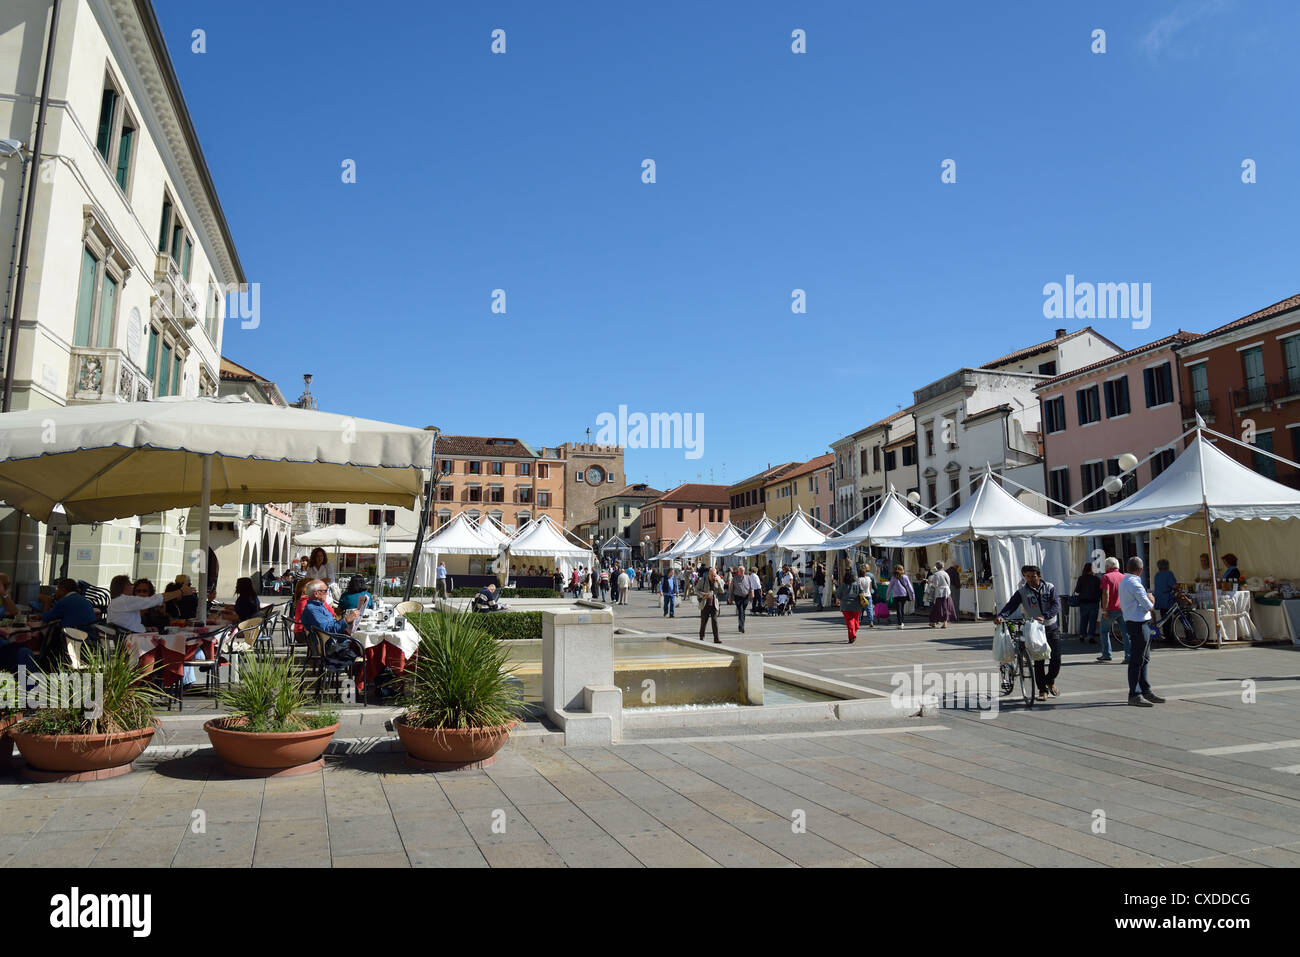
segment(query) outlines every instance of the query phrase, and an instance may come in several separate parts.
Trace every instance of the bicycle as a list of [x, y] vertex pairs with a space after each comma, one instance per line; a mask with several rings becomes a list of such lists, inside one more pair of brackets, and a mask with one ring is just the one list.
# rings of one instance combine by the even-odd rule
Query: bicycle
[[[1176, 640], [1185, 647], [1192, 649], [1202, 647], [1209, 640], [1210, 626], [1204, 615], [1194, 608], [1194, 600], [1179, 588], [1175, 587], [1172, 592], [1174, 603], [1164, 615], [1158, 619], [1154, 618], [1147, 624], [1163, 637], [1163, 628], [1166, 623], [1170, 623], [1170, 630]], [[1123, 647], [1126, 638], [1119, 622], [1112, 620], [1110, 624], [1110, 633], [1113, 646]]]
[[1016, 656], [1013, 661], [1000, 663], [1000, 690], [1002, 696], [1010, 695], [1019, 679], [1021, 693], [1027, 707], [1032, 709], [1037, 693], [1037, 687], [1033, 664], [1023, 637], [1023, 623], [1018, 621], [1006, 621], [1002, 623], [1008, 630], [1016, 649]]

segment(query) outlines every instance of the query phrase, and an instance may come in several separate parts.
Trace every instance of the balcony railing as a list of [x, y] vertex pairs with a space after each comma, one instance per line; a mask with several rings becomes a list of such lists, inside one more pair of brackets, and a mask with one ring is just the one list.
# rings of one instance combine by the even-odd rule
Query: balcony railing
[[193, 328], [200, 321], [198, 300], [173, 260], [165, 253], [158, 253], [155, 269], [155, 291], [152, 308], [156, 318], [169, 318], [175, 320], [186, 330]]
[[72, 351], [68, 399], [75, 401], [111, 401], [124, 402], [147, 401], [152, 398], [152, 384], [136, 366], [117, 349], [74, 347]]
[[1214, 423], [1216, 414], [1216, 400], [1207, 398], [1181, 403], [1182, 417], [1186, 422], [1193, 422], [1198, 412], [1207, 423]]
[[1245, 388], [1232, 390], [1231, 397], [1234, 409], [1238, 411], [1251, 406], [1268, 404], [1300, 396], [1300, 376], [1298, 376]]

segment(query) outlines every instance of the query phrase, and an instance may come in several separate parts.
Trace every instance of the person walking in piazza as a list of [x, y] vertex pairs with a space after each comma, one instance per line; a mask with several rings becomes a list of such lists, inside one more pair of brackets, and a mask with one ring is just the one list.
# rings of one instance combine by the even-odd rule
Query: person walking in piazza
[[748, 586], [751, 603], [750, 611], [754, 614], [760, 614], [762, 611], [762, 586], [757, 572], [757, 568], [751, 569], [745, 574], [746, 582]]
[[748, 575], [744, 571], [741, 566], [736, 566], [733, 570], [732, 576], [729, 586], [729, 593], [737, 611], [739, 633], [744, 633], [746, 612], [750, 597], [750, 588]]
[[444, 599], [448, 598], [447, 583], [447, 570], [444, 562], [439, 560], [436, 570], [436, 594], [440, 597]]
[[1101, 579], [1094, 573], [1092, 563], [1088, 562], [1084, 565], [1075, 585], [1075, 595], [1078, 601], [1079, 617], [1079, 633], [1084, 639], [1085, 643], [1090, 643], [1096, 640], [1097, 625], [1102, 593]]
[[902, 565], [895, 565], [893, 575], [890, 579], [886, 595], [893, 601], [897, 616], [899, 629], [905, 628], [904, 616], [906, 603], [910, 601], [915, 601], [915, 593], [911, 582]]
[[630, 588], [630, 579], [626, 569], [620, 569], [617, 579], [618, 593], [618, 603], [622, 605], [627, 605], [627, 595]]
[[928, 581], [930, 602], [930, 627], [934, 628], [939, 622], [941, 628], [946, 628], [949, 621], [955, 620], [955, 613], [952, 601], [950, 580], [943, 568], [942, 564], [937, 562]]
[[600, 596], [602, 602], [608, 602], [609, 597], [610, 577], [608, 568], [602, 563], [599, 573], [598, 580], [598, 584]]
[[665, 617], [675, 618], [675, 601], [679, 591], [678, 582], [671, 566], [666, 573], [660, 584], [660, 591], [663, 596], [663, 611]]
[[611, 599], [613, 603], [620, 603], [620, 592], [618, 582], [621, 570], [618, 562], [614, 562], [610, 569], [610, 573]]
[[1120, 602], [1119, 587], [1123, 577], [1119, 570], [1120, 564], [1116, 557], [1108, 557], [1105, 561], [1105, 573], [1101, 578], [1102, 609], [1105, 616], [1100, 625], [1101, 654], [1096, 660], [1100, 662], [1112, 660], [1111, 637], [1112, 624], [1117, 624], [1123, 635], [1124, 653], [1124, 662], [1129, 663], [1131, 656], [1131, 642], [1129, 634], [1124, 625], [1123, 613]]
[[1061, 667], [1061, 642], [1058, 627], [1060, 604], [1054, 584], [1042, 581], [1041, 571], [1037, 565], [1026, 565], [1021, 568], [1024, 581], [995, 618], [994, 623], [999, 624], [1016, 609], [1020, 607], [1024, 621], [1037, 620], [1044, 625], [1051, 657], [1045, 670], [1043, 661], [1034, 661], [1034, 670], [1038, 693], [1038, 700], [1046, 700], [1048, 694], [1055, 696], [1060, 695], [1055, 683]]
[[870, 593], [862, 590], [861, 580], [855, 577], [852, 570], [846, 566], [837, 594], [840, 608], [848, 633], [848, 644], [854, 644], [857, 639], [862, 609], [866, 603], [871, 601]]
[[813, 582], [815, 591], [816, 609], [819, 612], [824, 611], [824, 590], [826, 583], [826, 575], [824, 567], [820, 562], [815, 567], [813, 578]]
[[694, 590], [700, 609], [700, 623], [699, 640], [704, 640], [706, 626], [710, 621], [712, 625], [714, 643], [720, 643], [717, 617], [719, 605], [725, 594], [722, 582], [715, 568], [710, 567], [705, 575], [699, 577]]
[[1156, 607], [1154, 595], [1146, 590], [1141, 578], [1144, 565], [1141, 559], [1134, 557], [1127, 561], [1127, 573], [1122, 577], [1119, 587], [1121, 605], [1130, 651], [1127, 670], [1128, 704], [1139, 707], [1150, 707], [1154, 704], [1164, 703], [1165, 699], [1154, 693], [1148, 680], [1148, 669], [1151, 637], [1148, 631], [1152, 608]]
[[859, 614], [859, 623], [861, 624], [864, 618], [870, 628], [875, 629], [875, 581], [867, 563], [863, 563], [858, 566], [857, 573], [857, 580], [861, 597], [862, 610]]

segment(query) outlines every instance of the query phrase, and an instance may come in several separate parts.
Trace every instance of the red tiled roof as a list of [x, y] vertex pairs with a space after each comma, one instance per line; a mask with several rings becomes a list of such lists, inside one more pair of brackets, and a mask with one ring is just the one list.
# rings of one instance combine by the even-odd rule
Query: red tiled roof
[[784, 481], [795, 478], [832, 464], [834, 457], [832, 453], [827, 453], [799, 465], [791, 471], [782, 474], [772, 481]]
[[695, 483], [686, 483], [664, 493], [649, 504], [655, 504], [663, 502], [710, 505], [722, 505], [726, 506], [730, 504], [730, 497], [727, 486]]
[[536, 459], [536, 453], [524, 443], [515, 438], [488, 437], [453, 435], [439, 435], [436, 444], [436, 453], [442, 455], [461, 456], [476, 455]]
[[1113, 356], [1095, 362], [1083, 367], [1056, 376], [1034, 386], [1035, 391], [1069, 379], [1134, 357], [1148, 351], [1177, 343], [1186, 343], [1202, 338], [1201, 334], [1178, 330], [1176, 333]]
[[796, 462], [788, 462], [777, 466], [769, 468], [759, 473], [754, 474], [727, 487], [729, 489], [736, 489], [753, 482], [757, 481], [764, 482], [769, 481], [784, 473], [783, 472], [800, 464]]
[[636, 497], [652, 499], [660, 496], [664, 493], [643, 483], [634, 483], [626, 486], [616, 492], [603, 496], [597, 501], [603, 501], [611, 498], [622, 497]]
[[1293, 309], [1300, 308], [1300, 295], [1295, 295], [1253, 313], [1211, 330], [1198, 338], [1206, 338], [1231, 331], [1249, 324], [1266, 319]]
[[1063, 343], [1086, 333], [1091, 334], [1119, 350], [1119, 346], [1100, 334], [1091, 325], [1081, 329], [1005, 355], [979, 367], [986, 370], [999, 366], [1016, 362], [1042, 352], [1048, 351]]

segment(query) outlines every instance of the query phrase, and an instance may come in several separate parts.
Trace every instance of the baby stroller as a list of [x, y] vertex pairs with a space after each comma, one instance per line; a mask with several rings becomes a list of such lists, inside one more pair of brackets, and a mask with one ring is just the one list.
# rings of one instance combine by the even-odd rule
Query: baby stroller
[[792, 591], [789, 585], [781, 585], [778, 589], [776, 595], [776, 613], [783, 616], [790, 613], [792, 606]]

